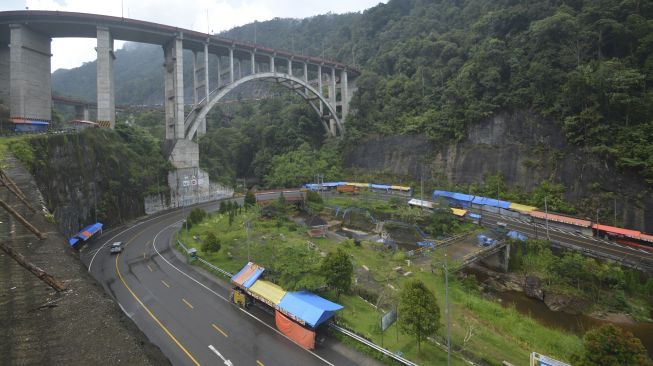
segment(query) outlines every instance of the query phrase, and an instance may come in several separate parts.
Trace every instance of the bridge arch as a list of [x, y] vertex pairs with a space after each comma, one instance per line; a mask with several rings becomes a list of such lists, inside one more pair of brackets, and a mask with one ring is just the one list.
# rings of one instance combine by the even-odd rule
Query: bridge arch
[[[294, 91], [309, 103], [314, 110], [319, 114], [323, 126], [328, 134], [332, 136], [344, 134], [344, 127], [341, 121], [337, 116], [335, 106], [331, 105], [327, 99], [306, 81], [285, 73], [271, 72], [265, 72], [247, 75], [233, 82], [210, 91], [208, 104], [205, 98], [200, 102], [195, 110], [188, 115], [185, 122], [185, 138], [191, 141], [196, 134], [202, 120], [204, 120], [212, 108], [224, 97], [239, 86], [250, 81], [261, 80], [275, 82], [289, 89]], [[337, 130], [335, 134], [331, 130], [325, 121], [333, 118], [336, 124]], [[315, 102], [321, 102], [329, 115], [323, 115], [319, 107]]]

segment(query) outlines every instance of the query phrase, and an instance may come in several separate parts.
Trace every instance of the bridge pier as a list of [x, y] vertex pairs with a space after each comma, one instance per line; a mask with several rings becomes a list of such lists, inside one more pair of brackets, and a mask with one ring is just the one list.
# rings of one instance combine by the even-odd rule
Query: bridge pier
[[79, 120], [83, 120], [88, 121], [90, 118], [89, 113], [89, 109], [88, 105], [76, 105], [74, 106], [75, 112], [75, 118]]
[[[9, 100], [10, 116], [14, 118], [36, 119], [50, 121], [52, 100], [51, 91], [51, 37], [34, 31], [22, 24], [10, 24], [9, 73]], [[6, 61], [6, 51], [1, 52], [5, 54], [0, 56], [0, 62]], [[1, 78], [6, 80], [6, 75]]]
[[164, 68], [165, 109], [166, 123], [166, 140], [185, 139], [184, 122], [184, 93], [183, 70], [183, 41], [181, 37], [176, 37], [164, 46], [164, 53], [165, 57]]
[[504, 272], [508, 272], [509, 268], [510, 252], [510, 244], [508, 243], [499, 250], [493, 254], [486, 257], [481, 260], [485, 265], [491, 268]]
[[115, 56], [113, 51], [114, 41], [109, 29], [105, 27], [97, 26], [97, 60], [96, 64], [97, 70], [97, 122], [102, 125], [107, 123], [111, 128], [115, 128], [115, 93], [113, 69], [113, 63]]
[[10, 51], [9, 44], [0, 42], [0, 100], [6, 105], [8, 105], [10, 101]]
[[208, 173], [199, 168], [199, 145], [193, 141], [185, 139], [176, 139], [174, 143], [169, 159], [176, 169], [168, 174], [168, 182], [171, 193], [171, 202], [178, 207], [200, 202], [203, 197], [209, 196], [210, 190], [209, 177]]

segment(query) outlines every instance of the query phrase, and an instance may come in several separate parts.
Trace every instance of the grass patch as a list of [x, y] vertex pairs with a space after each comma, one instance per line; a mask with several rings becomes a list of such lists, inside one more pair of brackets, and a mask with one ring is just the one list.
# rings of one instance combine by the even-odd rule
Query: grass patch
[[[258, 219], [259, 211], [252, 210], [236, 216], [230, 226], [227, 214], [211, 214], [201, 223], [180, 232], [180, 239], [189, 246], [198, 249], [201, 256], [216, 266], [233, 273], [238, 272], [249, 259], [271, 269], [279, 259], [280, 249], [288, 247], [299, 249], [308, 248], [322, 255], [342, 248], [350, 255], [356, 269], [360, 271], [363, 265], [369, 268], [369, 276], [381, 298], [380, 307], [386, 311], [397, 302], [398, 291], [408, 278], [416, 277], [423, 281], [436, 296], [441, 314], [441, 326], [434, 338], [443, 344], [446, 332], [444, 279], [441, 271], [431, 272], [431, 261], [437, 262], [437, 251], [427, 260], [406, 268], [405, 256], [384, 249], [377, 243], [363, 241], [359, 246], [352, 240], [339, 241], [321, 238], [307, 238], [305, 229], [293, 223]], [[569, 360], [572, 354], [577, 353], [582, 349], [582, 342], [578, 336], [558, 330], [548, 328], [512, 308], [504, 308], [499, 304], [485, 298], [452, 275], [449, 280], [449, 291], [452, 320], [452, 342], [454, 351], [461, 351], [475, 359], [493, 365], [500, 365], [504, 360], [517, 365], [526, 363], [531, 351], [538, 351], [563, 360]], [[346, 307], [337, 314], [338, 322], [381, 346], [380, 317], [383, 310], [378, 310], [358, 296], [351, 294], [343, 294], [336, 300], [335, 293], [328, 291], [319, 294], [340, 303]], [[413, 338], [397, 331], [397, 323], [384, 332], [383, 346], [393, 352], [400, 352], [406, 357], [422, 365], [440, 365], [446, 363], [446, 352], [432, 342], [424, 342], [420, 353]], [[201, 240], [209, 231], [220, 237], [222, 248], [218, 253], [205, 253], [201, 251]], [[411, 271], [413, 276], [405, 277], [398, 274], [392, 269], [402, 265], [405, 271]], [[245, 224], [246, 220], [252, 222], [249, 239]], [[457, 365], [465, 364], [457, 356], [451, 360]], [[471, 329], [473, 336], [464, 342]]]

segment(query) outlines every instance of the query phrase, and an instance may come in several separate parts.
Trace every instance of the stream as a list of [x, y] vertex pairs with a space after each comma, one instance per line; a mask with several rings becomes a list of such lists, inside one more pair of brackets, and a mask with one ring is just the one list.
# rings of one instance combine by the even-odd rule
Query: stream
[[[544, 302], [528, 297], [524, 293], [517, 291], [498, 291], [491, 294], [505, 307], [514, 306], [516, 310], [525, 315], [529, 316], [545, 326], [565, 330], [581, 336], [587, 331], [593, 328], [606, 324], [611, 324], [627, 330], [631, 332], [641, 340], [649, 355], [653, 359], [653, 323], [648, 322], [634, 323], [619, 323], [598, 319], [585, 315], [575, 315], [549, 309]], [[480, 281], [487, 277], [484, 273], [476, 271], [472, 269], [468, 269], [464, 272], [475, 274]]]

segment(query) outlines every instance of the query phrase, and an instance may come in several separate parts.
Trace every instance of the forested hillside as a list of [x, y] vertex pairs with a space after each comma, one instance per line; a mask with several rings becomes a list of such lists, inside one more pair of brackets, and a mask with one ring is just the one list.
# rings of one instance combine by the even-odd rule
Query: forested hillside
[[[353, 112], [348, 121], [349, 139], [357, 140], [363, 135], [426, 134], [434, 141], [456, 141], [464, 137], [469, 125], [498, 112], [525, 109], [532, 110], [560, 126], [569, 142], [585, 148], [653, 181], [653, 145], [649, 143], [653, 132], [653, 95], [649, 89], [653, 80], [653, 3], [633, 0], [573, 1], [514, 1], [478, 0], [454, 1], [390, 0], [359, 15], [325, 15], [300, 21], [279, 19], [232, 29], [225, 36], [251, 41], [256, 27], [259, 41], [270, 46], [319, 53], [323, 40], [325, 56], [359, 66], [364, 71], [357, 83], [358, 91], [353, 100]], [[325, 35], [322, 39], [315, 39], [315, 35]]]
[[[347, 126], [347, 147], [369, 135], [424, 134], [433, 142], [455, 142], [463, 139], [472, 124], [498, 113], [526, 110], [536, 113], [562, 130], [566, 140], [601, 159], [614, 162], [626, 173], [633, 173], [653, 183], [653, 118], [653, 95], [650, 88], [653, 78], [653, 3], [639, 0], [559, 1], [462, 0], [457, 1], [391, 0], [359, 14], [321, 15], [305, 19], [277, 19], [249, 24], [221, 34], [226, 37], [338, 60], [362, 69]], [[116, 63], [117, 104], [156, 104], [162, 94], [161, 68], [151, 66], [160, 64], [162, 52], [159, 46], [142, 46], [118, 52]], [[87, 64], [79, 69], [57, 72], [53, 78], [55, 90], [64, 94], [94, 96], [94, 64]], [[311, 120], [310, 109], [288, 121], [283, 111], [270, 109], [268, 102], [232, 109], [230, 121], [254, 119], [259, 131], [269, 129], [280, 115], [289, 126], [301, 117]], [[271, 154], [287, 152], [299, 147], [302, 143], [286, 144], [287, 138], [277, 134], [277, 138], [267, 138], [264, 146], [258, 141], [249, 146], [260, 150], [246, 153], [262, 161], [271, 161]], [[291, 103], [301, 110], [301, 100], [289, 99], [281, 108], [288, 110]], [[240, 133], [252, 127], [247, 123], [229, 125]], [[248, 168], [250, 173], [263, 179], [266, 169]], [[303, 139], [316, 149], [320, 142], [313, 138]]]

